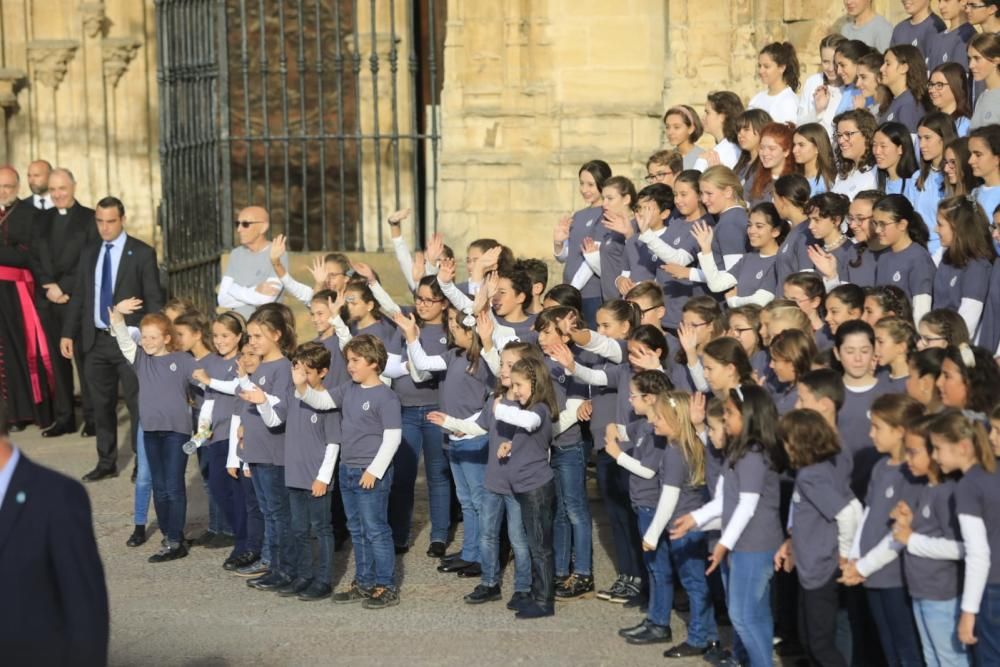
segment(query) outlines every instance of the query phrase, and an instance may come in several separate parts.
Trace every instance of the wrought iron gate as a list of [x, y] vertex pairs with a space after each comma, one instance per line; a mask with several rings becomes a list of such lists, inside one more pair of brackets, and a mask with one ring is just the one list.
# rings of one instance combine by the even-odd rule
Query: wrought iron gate
[[156, 0], [159, 45], [160, 141], [163, 199], [159, 214], [171, 292], [210, 305], [219, 276], [219, 256], [233, 243], [231, 222], [239, 208], [255, 203], [270, 210], [272, 234], [286, 233], [291, 250], [381, 251], [385, 216], [395, 208], [412, 207], [416, 243], [436, 227], [437, 157], [440, 137], [437, 111], [440, 94], [446, 0]]

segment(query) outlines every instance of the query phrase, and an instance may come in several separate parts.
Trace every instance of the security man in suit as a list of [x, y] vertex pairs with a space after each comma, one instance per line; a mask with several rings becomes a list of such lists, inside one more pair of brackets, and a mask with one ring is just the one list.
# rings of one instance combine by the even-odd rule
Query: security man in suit
[[[51, 172], [47, 183], [54, 207], [40, 215], [40, 229], [36, 237], [42, 272], [35, 280], [44, 291], [44, 298], [39, 298], [39, 307], [50, 348], [53, 352], [59, 349], [59, 344], [69, 307], [69, 301], [75, 285], [76, 270], [84, 248], [97, 244], [100, 238], [97, 232], [94, 209], [83, 206], [75, 198], [76, 181], [68, 169], [58, 168]], [[54, 424], [42, 433], [43, 437], [55, 437], [76, 431], [76, 424], [74, 407], [74, 383], [73, 362], [53, 353], [52, 363], [55, 375]], [[81, 346], [74, 346], [74, 353], [77, 367], [81, 374], [81, 395], [83, 400], [84, 426], [83, 435], [94, 435], [93, 413], [90, 407]]]
[[109, 630], [109, 603], [104, 574], [94, 534], [89, 496], [78, 482], [33, 462], [11, 442], [6, 426], [5, 405], [0, 400], [0, 582], [0, 663], [7, 667], [42, 665], [77, 665], [87, 667], [103, 667], [107, 662]]
[[159, 281], [156, 254], [153, 248], [125, 232], [125, 207], [119, 199], [110, 196], [99, 200], [95, 210], [95, 219], [101, 242], [84, 248], [81, 255], [60, 343], [60, 351], [67, 360], [73, 357], [74, 339], [79, 338], [85, 360], [84, 371], [91, 394], [97, 437], [98, 464], [82, 478], [86, 481], [97, 481], [117, 475], [117, 416], [118, 384], [120, 380], [131, 421], [131, 446], [135, 452], [138, 423], [138, 381], [133, 369], [121, 352], [110, 328], [108, 310], [127, 297], [142, 300], [140, 310], [126, 317], [126, 323], [135, 335], [145, 314], [160, 312], [164, 303]]

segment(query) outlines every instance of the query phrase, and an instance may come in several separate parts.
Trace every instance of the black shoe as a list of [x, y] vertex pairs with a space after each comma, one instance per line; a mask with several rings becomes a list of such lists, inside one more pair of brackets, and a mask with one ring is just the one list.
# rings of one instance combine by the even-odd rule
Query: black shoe
[[479, 564], [458, 558], [457, 559], [443, 563], [437, 567], [437, 572], [448, 573], [454, 573]]
[[448, 554], [443, 555], [440, 560], [442, 564], [456, 560], [461, 558], [461, 550]]
[[642, 588], [642, 578], [637, 576], [632, 576], [625, 579], [620, 591], [615, 592], [608, 600], [613, 603], [623, 604], [640, 595]]
[[371, 597], [372, 590], [363, 588], [358, 585], [356, 581], [352, 581], [348, 589], [339, 593], [333, 594], [332, 599], [335, 604], [346, 604], [364, 601]]
[[83, 481], [90, 482], [95, 482], [111, 478], [117, 477], [119, 473], [116, 467], [106, 468], [97, 467], [82, 477]]
[[479, 578], [482, 574], [480, 563], [474, 563], [474, 564], [457, 572], [457, 576], [461, 578]]
[[394, 549], [396, 555], [404, 555], [409, 552], [410, 546], [400, 546], [396, 545]]
[[671, 658], [681, 658], [699, 656], [704, 656], [713, 648], [717, 649], [719, 646], [719, 642], [710, 642], [706, 647], [699, 647], [693, 646], [685, 641], [666, 650], [663, 654], [664, 657]]
[[542, 605], [534, 601], [524, 606], [515, 614], [515, 618], [520, 619], [533, 619], [546, 617], [554, 615], [554, 606], [550, 604], [546, 605]]
[[641, 592], [640, 594], [632, 597], [623, 604], [623, 608], [630, 609], [637, 609], [644, 614], [648, 609], [648, 596]]
[[224, 570], [229, 571], [235, 571], [240, 566], [238, 565], [240, 556], [236, 554], [232, 554], [224, 561], [222, 566]]
[[366, 609], [381, 609], [398, 605], [400, 601], [399, 596], [397, 591], [388, 587], [376, 585], [369, 598], [363, 601], [362, 606]]
[[594, 584], [592, 575], [579, 575], [574, 573], [564, 581], [563, 586], [555, 588], [555, 595], [558, 600], [583, 599], [592, 597], [594, 592]]
[[66, 434], [75, 433], [75, 427], [62, 424], [57, 422], [41, 433], [42, 437], [49, 438], [58, 437]]
[[81, 437], [92, 437], [96, 436], [96, 428], [94, 422], [85, 422], [80, 432]]
[[147, 540], [146, 530], [144, 525], [135, 525], [133, 532], [126, 542], [126, 546], [131, 547], [138, 547], [145, 543]]
[[292, 581], [290, 577], [281, 573], [273, 572], [266, 576], [248, 581], [248, 586], [263, 591], [276, 591], [288, 584]]
[[207, 546], [215, 538], [216, 534], [214, 531], [206, 530], [190, 541], [191, 545], [201, 547]]
[[182, 542], [176, 546], [169, 546], [165, 547], [159, 552], [148, 558], [148, 562], [153, 563], [158, 563], [171, 561], [186, 557], [189, 552]]
[[703, 659], [708, 663], [716, 665], [731, 659], [731, 653], [723, 647], [719, 641], [709, 642], [709, 643], [703, 655]]
[[533, 599], [530, 593], [521, 591], [516, 591], [506, 605], [507, 609], [514, 611], [518, 611], [525, 606], [533, 603]]
[[269, 565], [260, 560], [258, 555], [258, 559], [252, 562], [238, 568], [233, 573], [241, 577], [260, 578], [266, 576], [270, 573]]
[[445, 555], [446, 545], [442, 542], [431, 542], [429, 547], [426, 552], [426, 556], [433, 558], [443, 558]]
[[480, 604], [501, 599], [501, 588], [499, 585], [491, 586], [481, 584], [476, 586], [472, 593], [464, 596], [464, 601], [468, 604]]
[[616, 594], [622, 595], [624, 583], [628, 579], [628, 575], [619, 574], [611, 586], [606, 589], [597, 591], [596, 594], [596, 598], [607, 601], [611, 599]]
[[332, 592], [332, 587], [328, 584], [323, 584], [318, 582], [314, 582], [310, 586], [299, 593], [296, 599], [303, 601], [315, 601], [324, 599], [330, 597]]
[[282, 597], [295, 597], [308, 588], [312, 583], [312, 579], [296, 578], [276, 590], [277, 594]]
[[216, 532], [212, 536], [207, 543], [203, 544], [203, 548], [212, 549], [232, 548], [235, 543], [235, 536]]
[[652, 624], [647, 622], [644, 629], [640, 633], [631, 634], [626, 637], [626, 642], [635, 645], [642, 645], [658, 643], [666, 643], [672, 641], [672, 633], [670, 627]]
[[618, 630], [618, 635], [624, 638], [629, 636], [641, 632], [645, 628], [646, 624], [646, 619], [634, 626], [632, 626]]

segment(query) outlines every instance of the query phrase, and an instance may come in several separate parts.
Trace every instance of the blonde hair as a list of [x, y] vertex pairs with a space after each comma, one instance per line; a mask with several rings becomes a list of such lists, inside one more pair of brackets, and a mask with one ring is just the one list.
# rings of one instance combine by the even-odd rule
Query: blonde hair
[[700, 176], [699, 183], [708, 182], [718, 188], [723, 189], [732, 188], [734, 198], [738, 204], [746, 208], [743, 186], [737, 174], [731, 169], [723, 165], [715, 165], [704, 171]]
[[797, 306], [791, 306], [777, 307], [773, 309], [769, 309], [770, 318], [769, 329], [773, 329], [774, 323], [780, 321], [789, 324], [789, 329], [796, 329], [811, 337], [815, 336], [808, 316]]
[[958, 444], [963, 440], [968, 439], [972, 445], [976, 462], [985, 470], [991, 473], [995, 471], [997, 466], [996, 460], [985, 429], [982, 424], [965, 416], [961, 411], [954, 409], [946, 409], [931, 421], [927, 429], [930, 434], [937, 435], [952, 444]]
[[677, 436], [669, 446], [677, 445], [689, 467], [689, 476], [688, 481], [691, 486], [699, 486], [705, 484], [704, 446], [696, 432], [690, 416], [690, 395], [684, 392], [674, 391], [669, 391], [657, 395], [657, 399], [654, 408], [661, 417], [672, 419], [676, 423]]

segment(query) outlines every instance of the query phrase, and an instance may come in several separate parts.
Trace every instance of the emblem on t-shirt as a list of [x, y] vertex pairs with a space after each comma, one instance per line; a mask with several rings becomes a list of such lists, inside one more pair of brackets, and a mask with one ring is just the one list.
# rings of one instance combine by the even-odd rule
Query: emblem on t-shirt
[[948, 61], [948, 57], [949, 57], [947, 53], [946, 52], [943, 56], [943, 61], [946, 62]]
[[645, 436], [641, 436], [637, 439], [636, 443], [636, 447], [640, 447], [643, 441], [644, 437]]
[[559, 374], [557, 378], [556, 377], [557, 381], [561, 384], [565, 384], [566, 378], [565, 374]]
[[949, 282], [949, 286], [954, 287], [957, 281], [958, 276], [956, 275], [957, 276], [953, 276]]
[[917, 47], [918, 45], [918, 40], [915, 38], [911, 43], [912, 46]]
[[258, 385], [264, 385], [266, 381], [266, 377], [265, 376], [261, 376], [258, 381]]
[[788, 249], [789, 249], [789, 245], [785, 244], [781, 249], [781, 253], [783, 254], [787, 253]]
[[676, 237], [673, 241], [673, 245], [676, 247], [677, 246], [679, 246], [681, 239], [680, 237]]
[[901, 278], [901, 275], [899, 271], [898, 271], [894, 273], [892, 278], [893, 282], [899, 282]]
[[894, 495], [894, 490], [891, 486], [886, 489], [885, 496], [886, 498], [891, 499]]
[[368, 411], [370, 407], [370, 403], [369, 401], [365, 401], [361, 406], [363, 411]]
[[895, 113], [889, 113], [887, 117], [887, 121], [892, 121], [894, 118]]
[[801, 502], [801, 497], [798, 491], [794, 491], [796, 492], [793, 492], [792, 500], [795, 504]]
[[439, 340], [440, 344], [447, 344], [447, 338], [444, 336], [442, 336]]
[[925, 505], [922, 510], [921, 514], [925, 519], [929, 519], [931, 514], [930, 506], [929, 505]]
[[763, 277], [763, 270], [759, 270], [761, 271], [758, 271], [755, 277], [758, 281], [759, 280]]
[[176, 372], [177, 368], [177, 367], [176, 363], [171, 363], [169, 367], [169, 368], [172, 372]]
[[227, 373], [232, 372], [233, 368], [233, 366], [231, 365], [227, 367], [226, 371]]
[[314, 415], [311, 415], [310, 420], [311, 423], [316, 424], [318, 421], [318, 417], [316, 414], [312, 414]]

